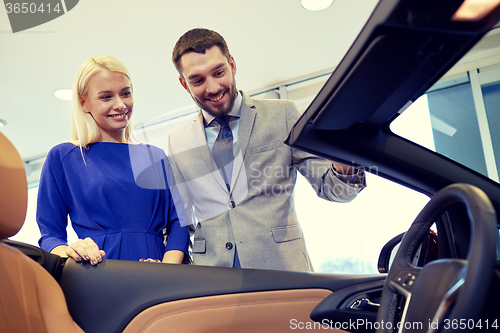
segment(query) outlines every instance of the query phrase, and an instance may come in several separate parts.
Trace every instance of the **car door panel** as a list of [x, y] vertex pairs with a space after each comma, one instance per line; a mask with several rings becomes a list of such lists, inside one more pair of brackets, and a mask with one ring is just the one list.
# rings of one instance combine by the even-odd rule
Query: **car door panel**
[[[275, 316], [274, 307], [282, 309], [279, 315], [299, 320], [305, 315], [297, 310], [304, 307], [307, 318], [313, 308], [332, 292], [361, 284], [376, 282], [382, 285], [386, 275], [336, 275], [312, 273], [181, 265], [173, 265], [112, 260], [104, 260], [97, 267], [68, 260], [63, 270], [60, 283], [66, 297], [69, 310], [75, 321], [87, 332], [122, 332], [128, 324], [142, 326], [145, 320], [138, 318], [137, 322], [131, 323], [134, 318], [147, 309], [153, 313], [140, 316], [154, 318], [163, 311], [170, 313], [180, 308], [194, 317], [196, 313], [193, 309], [199, 306], [205, 316], [220, 320], [220, 328], [224, 329], [230, 325], [239, 325], [245, 322], [248, 309], [255, 309], [258, 318]], [[178, 323], [184, 321], [185, 316], [181, 314], [167, 316], [159, 321]], [[234, 315], [237, 321], [230, 323], [221, 318], [230, 314]], [[308, 300], [303, 303], [294, 300], [305, 296]], [[159, 305], [163, 308], [159, 310], [150, 308]], [[269, 296], [276, 301], [267, 303]], [[205, 306], [211, 306], [213, 311], [205, 309]], [[290, 329], [290, 323], [286, 323], [286, 329]]]
[[[143, 311], [130, 322], [123, 332], [126, 333], [145, 332], [149, 333], [170, 331], [187, 333], [210, 332], [218, 333], [225, 332], [264, 332], [276, 333], [290, 331], [291, 327], [300, 326], [307, 322], [312, 322], [308, 315], [314, 307], [333, 291], [325, 289], [298, 289], [296, 290], [287, 290], [241, 293], [193, 298], [158, 304]], [[321, 329], [319, 323], [316, 328]]]

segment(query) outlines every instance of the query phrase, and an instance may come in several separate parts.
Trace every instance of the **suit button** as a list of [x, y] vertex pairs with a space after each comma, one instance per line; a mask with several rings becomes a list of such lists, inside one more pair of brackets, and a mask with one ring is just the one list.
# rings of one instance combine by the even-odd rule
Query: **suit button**
[[233, 244], [231, 242], [227, 242], [226, 245], [225, 244], [227, 250], [231, 250], [233, 248]]
[[235, 208], [236, 205], [234, 201], [230, 201], [229, 205], [230, 207], [231, 208]]

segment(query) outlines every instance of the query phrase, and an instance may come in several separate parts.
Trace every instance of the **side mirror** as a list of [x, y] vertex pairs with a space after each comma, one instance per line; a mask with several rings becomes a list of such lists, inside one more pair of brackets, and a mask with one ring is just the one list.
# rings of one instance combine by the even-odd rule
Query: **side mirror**
[[[399, 245], [405, 233], [401, 233], [390, 240], [384, 245], [379, 256], [377, 268], [380, 273], [386, 273], [388, 272], [393, 259]], [[396, 248], [396, 251], [393, 250]]]
[[[438, 239], [437, 234], [434, 230], [429, 230], [428, 236], [424, 238], [418, 250], [413, 259], [412, 266], [417, 267], [423, 267], [427, 263], [432, 261], [438, 259]], [[398, 249], [402, 239], [405, 233], [401, 233], [393, 238], [384, 245], [379, 256], [378, 263], [378, 271], [381, 273], [387, 273], [392, 263], [392, 261]]]

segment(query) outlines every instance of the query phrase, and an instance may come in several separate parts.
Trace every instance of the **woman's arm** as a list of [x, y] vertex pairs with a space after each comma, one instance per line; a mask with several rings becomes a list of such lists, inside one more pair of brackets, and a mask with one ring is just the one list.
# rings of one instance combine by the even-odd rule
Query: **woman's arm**
[[138, 261], [145, 262], [168, 263], [171, 264], [180, 264], [183, 262], [185, 254], [181, 251], [177, 250], [172, 250], [165, 252], [165, 253], [162, 261], [154, 259], [149, 258], [147, 259], [141, 259]]
[[184, 258], [184, 252], [177, 250], [172, 250], [165, 252], [162, 262], [163, 263], [177, 264], [181, 264], [183, 262]]

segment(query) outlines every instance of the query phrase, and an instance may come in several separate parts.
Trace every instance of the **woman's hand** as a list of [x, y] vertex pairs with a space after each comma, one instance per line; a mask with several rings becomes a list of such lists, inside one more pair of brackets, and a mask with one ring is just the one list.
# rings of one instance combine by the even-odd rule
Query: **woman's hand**
[[64, 245], [58, 246], [50, 252], [59, 255], [63, 257], [69, 257], [73, 259], [78, 262], [81, 262], [82, 260], [89, 261], [92, 265], [96, 265], [102, 261], [102, 259], [105, 255], [105, 251], [99, 249], [96, 243], [90, 238], [88, 237], [84, 239], [79, 239], [74, 243], [68, 246]]

